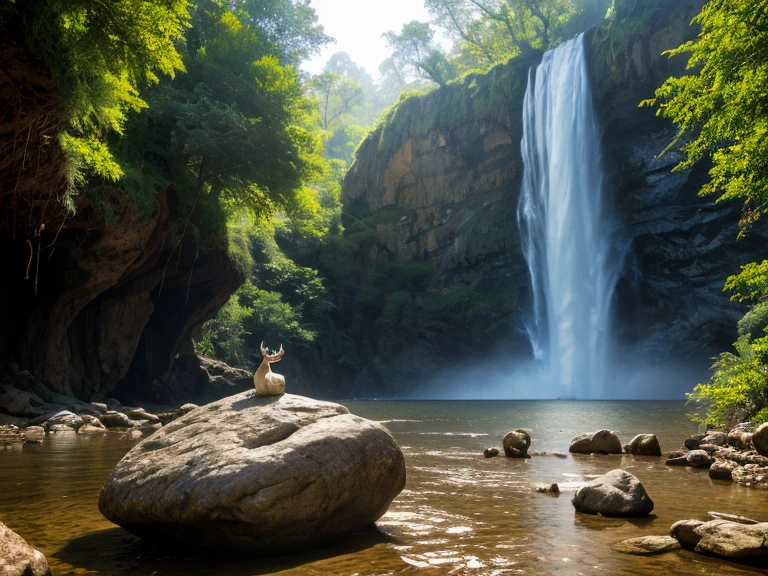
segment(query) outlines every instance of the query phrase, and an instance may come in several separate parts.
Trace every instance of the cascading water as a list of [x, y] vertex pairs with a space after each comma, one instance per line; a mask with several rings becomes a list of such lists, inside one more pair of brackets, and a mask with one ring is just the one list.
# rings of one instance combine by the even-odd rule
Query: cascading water
[[533, 314], [526, 327], [537, 360], [541, 362], [552, 384], [563, 398], [605, 398], [607, 373], [611, 350], [611, 302], [623, 259], [614, 219], [605, 199], [599, 134], [590, 90], [583, 34], [545, 54], [535, 73], [531, 70], [524, 104], [522, 152], [525, 169], [518, 215], [523, 248], [531, 276], [533, 293]]

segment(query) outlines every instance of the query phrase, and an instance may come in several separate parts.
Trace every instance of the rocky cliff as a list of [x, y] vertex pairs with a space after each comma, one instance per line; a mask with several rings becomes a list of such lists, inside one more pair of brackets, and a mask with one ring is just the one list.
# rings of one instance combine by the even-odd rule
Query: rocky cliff
[[[668, 76], [685, 73], [685, 59], [670, 59], [661, 53], [693, 37], [697, 30], [689, 24], [703, 4], [703, 0], [616, 0], [613, 17], [586, 34], [594, 97], [603, 131], [603, 154], [611, 189], [622, 214], [631, 247], [616, 299], [617, 321], [621, 342], [658, 360], [683, 360], [705, 370], [713, 354], [728, 347], [735, 338], [735, 321], [743, 312], [722, 293], [723, 278], [738, 269], [739, 264], [758, 258], [766, 236], [758, 230], [747, 240], [735, 240], [740, 206], [721, 204], [696, 195], [708, 169], [704, 164], [684, 173], [671, 171], [681, 158], [674, 152], [658, 157], [676, 132], [651, 109], [638, 107]], [[463, 83], [403, 101], [361, 145], [343, 186], [344, 206], [359, 218], [383, 215], [376, 226], [377, 245], [367, 253], [372, 262], [382, 250], [398, 259], [422, 259], [435, 265], [428, 289], [435, 290], [458, 282], [484, 293], [502, 290], [517, 304], [517, 319], [510, 317], [504, 349], [477, 344], [481, 352], [526, 353], [519, 317], [530, 307], [529, 277], [521, 251], [516, 216], [522, 169], [520, 152], [522, 104], [529, 69], [538, 63], [539, 54], [526, 61], [513, 60], [481, 76], [469, 76]]]
[[94, 195], [77, 195], [74, 215], [63, 209], [61, 199], [67, 186], [64, 156], [55, 139], [63, 121], [46, 67], [27, 52], [21, 39], [8, 36], [0, 39], [0, 218], [0, 246], [5, 257], [0, 292], [0, 367], [9, 372], [28, 371], [56, 392], [89, 400], [120, 390], [129, 396], [166, 401], [177, 401], [168, 387], [158, 384], [168, 373], [176, 356], [190, 350], [190, 333], [205, 320], [212, 317], [241, 283], [242, 277], [229, 261], [226, 234], [223, 224], [203, 245], [188, 232], [180, 244], [181, 221], [186, 215], [173, 188], [159, 190], [153, 208], [141, 212], [121, 189], [104, 187]]

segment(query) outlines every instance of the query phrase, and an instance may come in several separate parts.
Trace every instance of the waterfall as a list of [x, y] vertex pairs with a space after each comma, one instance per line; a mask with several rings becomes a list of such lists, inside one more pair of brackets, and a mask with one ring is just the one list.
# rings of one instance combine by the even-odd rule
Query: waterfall
[[600, 139], [590, 90], [583, 34], [547, 53], [537, 69], [530, 71], [524, 104], [522, 152], [524, 172], [518, 218], [523, 249], [530, 273], [533, 293], [533, 313], [525, 326], [536, 358], [545, 369], [550, 382], [563, 398], [605, 398], [612, 341], [610, 307], [623, 259], [623, 251], [612, 213], [606, 205], [600, 149]]

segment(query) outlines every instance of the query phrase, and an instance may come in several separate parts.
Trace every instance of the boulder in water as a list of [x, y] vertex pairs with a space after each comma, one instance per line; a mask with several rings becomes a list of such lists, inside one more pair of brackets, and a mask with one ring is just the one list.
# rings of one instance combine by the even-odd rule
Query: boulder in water
[[24, 539], [1, 522], [0, 523], [0, 575], [5, 576], [50, 576], [51, 572], [47, 561], [43, 554], [29, 545]]
[[763, 456], [768, 456], [768, 421], [759, 426], [752, 435], [751, 440], [752, 444], [759, 454]]
[[649, 515], [655, 506], [640, 482], [634, 475], [620, 469], [616, 469], [588, 483], [577, 491], [573, 497], [572, 502], [577, 511], [592, 514], [599, 514], [612, 517], [636, 517]]
[[130, 418], [125, 414], [121, 412], [110, 410], [99, 417], [100, 422], [107, 428], [132, 428], [133, 424]]
[[506, 456], [512, 458], [529, 458], [528, 449], [531, 444], [531, 438], [527, 431], [520, 429], [508, 433], [503, 439], [503, 448]]
[[720, 458], [716, 458], [709, 469], [709, 475], [711, 479], [720, 480], [727, 480], [729, 481], [733, 479], [732, 475], [733, 471], [739, 468], [739, 464], [730, 460]]
[[747, 524], [720, 519], [716, 519], [708, 522], [701, 522], [692, 520], [677, 522], [672, 526], [671, 535], [677, 539], [684, 548], [692, 549], [698, 553], [714, 555], [727, 558], [746, 560], [754, 560], [768, 558], [768, 523]]
[[659, 442], [655, 434], [637, 434], [625, 448], [625, 452], [629, 454], [644, 456], [661, 456], [662, 454]]
[[369, 526], [379, 519], [405, 484], [405, 459], [391, 434], [380, 424], [351, 415], [344, 406], [291, 395], [261, 399], [251, 390], [198, 408], [169, 424], [135, 446], [116, 467], [100, 493], [99, 508], [106, 517], [136, 535], [199, 547], [236, 549], [259, 553], [290, 552], [332, 541]]
[[614, 549], [622, 553], [636, 555], [654, 555], [674, 551], [681, 548], [680, 543], [674, 538], [670, 536], [646, 536], [624, 540], [613, 545]]
[[582, 434], [572, 439], [569, 449], [571, 453], [581, 453], [622, 454], [622, 446], [618, 437], [613, 431], [605, 430], [600, 430], [594, 433], [590, 433]]

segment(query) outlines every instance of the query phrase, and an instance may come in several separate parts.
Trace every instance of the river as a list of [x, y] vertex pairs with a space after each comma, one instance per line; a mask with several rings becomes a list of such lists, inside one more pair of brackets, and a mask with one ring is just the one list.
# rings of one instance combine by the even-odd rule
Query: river
[[[567, 451], [570, 439], [578, 433], [604, 428], [614, 429], [625, 444], [636, 433], [657, 433], [664, 451], [679, 447], [684, 438], [696, 432], [696, 425], [689, 422], [683, 402], [501, 401], [359, 401], [345, 403], [354, 414], [380, 421], [394, 433], [406, 457], [408, 478], [406, 487], [379, 522], [377, 531], [358, 535], [334, 547], [283, 557], [263, 559], [242, 558], [226, 552], [192, 558], [138, 539], [102, 518], [97, 508], [98, 492], [112, 469], [138, 439], [111, 434], [87, 437], [73, 435], [50, 437], [41, 445], [27, 444], [19, 451], [0, 452], [0, 519], [46, 555], [56, 576], [98, 574], [122, 576], [168, 576], [284, 574], [328, 575], [441, 574], [476, 574], [731, 575], [768, 574], [768, 569], [743, 566], [682, 551], [654, 557], [625, 556], [613, 551], [610, 544], [630, 537], [667, 534], [671, 524], [679, 519], [706, 518], [708, 510], [732, 513], [768, 521], [768, 496], [763, 492], [747, 489], [734, 483], [710, 480], [707, 471], [665, 466], [663, 459], [631, 456], [570, 455], [566, 458], [539, 455], [527, 460], [482, 457], [484, 447], [500, 447], [503, 435], [514, 428], [532, 428], [532, 450]], [[630, 520], [575, 514], [568, 485], [617, 468], [628, 470], [641, 480], [656, 506], [652, 518]], [[564, 492], [558, 496], [533, 492], [532, 484], [558, 482]]]

